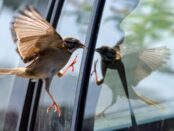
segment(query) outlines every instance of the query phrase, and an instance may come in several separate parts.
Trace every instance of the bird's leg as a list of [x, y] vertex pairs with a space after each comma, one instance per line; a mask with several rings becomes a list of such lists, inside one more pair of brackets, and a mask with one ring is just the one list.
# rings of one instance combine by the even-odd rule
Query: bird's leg
[[94, 69], [91, 73], [91, 77], [94, 73], [95, 75], [96, 82], [97, 81], [99, 81], [97, 73], [96, 66], [98, 62], [98, 58], [94, 63]]
[[74, 72], [74, 65], [77, 61], [77, 56], [79, 55], [76, 55], [76, 57], [74, 59], [68, 66], [64, 71], [62, 70], [59, 71], [57, 75], [60, 77], [65, 75], [65, 74], [69, 68], [72, 68], [72, 72]]
[[116, 94], [117, 90], [114, 88], [115, 89], [110, 91], [112, 91], [112, 101], [103, 111], [96, 115], [96, 117], [98, 117], [105, 116], [105, 112], [117, 102], [117, 95]]
[[106, 116], [105, 115], [104, 113], [113, 105], [112, 103], [106, 107], [103, 111], [96, 115], [96, 117]]
[[61, 110], [59, 106], [56, 102], [53, 97], [49, 91], [47, 91], [47, 92], [51, 99], [53, 103], [47, 108], [47, 113], [50, 112], [51, 109], [54, 108], [54, 112], [57, 112], [59, 117], [61, 116]]
[[50, 78], [46, 78], [48, 79], [45, 79], [45, 88], [48, 94], [52, 101], [52, 104], [47, 108], [47, 112], [51, 112], [50, 111], [53, 107], [55, 113], [56, 112], [57, 112], [59, 117], [61, 116], [61, 110], [59, 106], [56, 102], [55, 100], [49, 91], [50, 83], [51, 83], [51, 79]]
[[96, 67], [98, 60], [98, 58], [94, 63], [94, 69], [91, 73], [91, 77], [94, 73], [95, 75], [95, 77], [97, 85], [101, 85], [99, 84], [103, 83], [103, 81], [104, 79], [99, 80], [97, 73]]

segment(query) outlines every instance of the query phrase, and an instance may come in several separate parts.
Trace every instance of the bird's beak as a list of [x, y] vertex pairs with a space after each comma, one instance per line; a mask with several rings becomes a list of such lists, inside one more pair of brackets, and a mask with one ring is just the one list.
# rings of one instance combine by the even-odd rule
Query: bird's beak
[[100, 52], [100, 48], [98, 48], [94, 50], [97, 52]]
[[84, 44], [80, 43], [79, 46], [79, 48], [86, 48], [86, 46]]

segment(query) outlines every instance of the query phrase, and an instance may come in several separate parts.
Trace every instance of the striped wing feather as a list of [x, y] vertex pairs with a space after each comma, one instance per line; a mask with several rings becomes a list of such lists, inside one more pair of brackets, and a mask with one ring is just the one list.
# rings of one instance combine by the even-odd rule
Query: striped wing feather
[[169, 49], [165, 47], [156, 47], [158, 48], [147, 49], [140, 53], [138, 57], [139, 60], [136, 67], [134, 71], [135, 81], [137, 81], [137, 82], [145, 78], [146, 77], [152, 72], [160, 67], [167, 62], [165, 61], [168, 60], [169, 56], [170, 56]]
[[[127, 67], [127, 69], [130, 73], [129, 69], [130, 70], [132, 71], [131, 75], [134, 76], [134, 81], [133, 85], [137, 84], [140, 81], [149, 75], [155, 70], [162, 66], [164, 64], [165, 64], [168, 59], [170, 55], [169, 49], [166, 47], [165, 46], [148, 49], [144, 49], [142, 50], [135, 47], [132, 48], [132, 45], [128, 46], [128, 45], [123, 44], [124, 40], [124, 37], [122, 37], [116, 44], [113, 48], [115, 48], [115, 50], [120, 51], [123, 57], [123, 60]], [[136, 51], [139, 50], [138, 52]]]
[[29, 62], [35, 58], [42, 52], [46, 49], [51, 48], [53, 48], [64, 47], [64, 43], [62, 38], [61, 37], [55, 30], [32, 6], [29, 6], [24, 9], [25, 10], [20, 11], [18, 16], [14, 17], [14, 19], [11, 26], [12, 36], [15, 42], [17, 42], [17, 49], [20, 55], [24, 62]]
[[136, 86], [139, 82], [147, 77], [154, 71], [158, 69], [164, 65], [170, 57], [170, 51], [167, 47], [163, 46], [149, 49], [142, 49], [136, 50], [136, 48], [130, 49], [131, 48], [124, 46], [126, 47], [121, 49], [121, 54], [122, 52], [125, 54], [122, 54], [122, 60], [125, 66], [127, 78], [129, 81], [129, 85], [134, 86]]

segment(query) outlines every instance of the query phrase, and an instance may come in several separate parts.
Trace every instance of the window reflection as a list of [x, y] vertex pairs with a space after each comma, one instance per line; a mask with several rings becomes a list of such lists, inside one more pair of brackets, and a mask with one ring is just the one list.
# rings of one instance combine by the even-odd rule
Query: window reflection
[[[121, 43], [117, 43], [117, 45], [113, 47], [105, 46], [96, 49], [96, 50], [101, 56], [101, 66], [103, 79], [99, 80], [98, 81], [97, 72], [95, 72], [96, 78], [97, 78], [96, 83], [99, 84], [104, 81], [107, 86], [111, 89], [112, 93], [112, 103], [102, 112], [103, 114], [106, 110], [117, 102], [117, 97], [120, 96], [122, 97], [125, 96], [125, 93], [121, 94], [121, 92], [114, 87], [119, 87], [123, 86], [125, 88], [125, 92], [127, 92], [127, 83], [129, 88], [130, 99], [139, 99], [146, 103], [146, 104], [161, 108], [162, 110], [162, 107], [155, 101], [148, 98], [144, 96], [140, 93], [136, 92], [132, 89], [133, 85], [134, 87], [138, 85], [142, 80], [149, 76], [152, 72], [156, 70], [160, 67], [167, 61], [170, 56], [170, 50], [164, 46], [160, 47], [153, 48], [140, 50], [135, 50], [133, 47], [133, 52], [127, 54], [127, 47]], [[112, 76], [115, 76], [114, 70], [116, 70], [119, 72], [116, 72], [119, 76], [121, 80], [121, 83], [116, 81], [115, 77]], [[127, 81], [125, 77], [125, 72], [126, 70], [127, 79]], [[120, 53], [125, 51], [125, 54]]]
[[[69, 131], [70, 130], [72, 117], [74, 102], [76, 93], [76, 89], [78, 78], [79, 71], [81, 60], [82, 49], [79, 49], [73, 53], [67, 65], [69, 65], [75, 57], [77, 54], [78, 56], [77, 62], [75, 65], [75, 70], [73, 73], [70, 69], [61, 79], [56, 76], [55, 76], [51, 84], [50, 92], [51, 92], [55, 99], [59, 104], [62, 111], [62, 114], [60, 118], [58, 117], [56, 113], [53, 112], [47, 113], [46, 112], [47, 107], [49, 106], [51, 102], [44, 89], [43, 89], [40, 101], [40, 103], [38, 111], [36, 120], [35, 129], [36, 131], [49, 130], [56, 130], [61, 131], [65, 130]], [[93, 1], [91, 0], [87, 1], [85, 0], [81, 1], [75, 0], [67, 0], [64, 5], [58, 25], [57, 31], [59, 32], [62, 37], [65, 37], [70, 36], [78, 39], [83, 43], [84, 43], [86, 35], [88, 23], [89, 23], [89, 18], [91, 14], [91, 8]]]
[[119, 73], [119, 69], [120, 67], [118, 63], [112, 61], [113, 58], [116, 61], [121, 55], [121, 60], [123, 63], [125, 70], [129, 95], [129, 99], [135, 115], [136, 121], [139, 124], [143, 124], [167, 118], [173, 116], [172, 109], [173, 111], [173, 96], [174, 96], [172, 87], [173, 83], [172, 81], [173, 77], [173, 52], [172, 40], [173, 31], [172, 33], [173, 23], [171, 19], [174, 13], [172, 9], [173, 5], [173, 1], [169, 0], [164, 4], [158, 1], [142, 0], [135, 0], [131, 1], [127, 0], [114, 0], [105, 2], [106, 4], [98, 37], [97, 46], [97, 53], [95, 53], [94, 64], [97, 59], [96, 69], [98, 76], [98, 84], [102, 84], [97, 87], [95, 75], [91, 77], [88, 93], [85, 114], [84, 129], [88, 129], [87, 125], [91, 124], [95, 130], [110, 130], [126, 128], [132, 125], [132, 121], [130, 117], [130, 109], [127, 98], [125, 94], [123, 79], [119, 77], [124, 74], [123, 72]]

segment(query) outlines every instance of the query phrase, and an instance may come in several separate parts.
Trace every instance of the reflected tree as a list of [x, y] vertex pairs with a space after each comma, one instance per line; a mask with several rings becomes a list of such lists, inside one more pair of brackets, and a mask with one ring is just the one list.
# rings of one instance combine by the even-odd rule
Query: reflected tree
[[[109, 9], [112, 13], [112, 15], [107, 17], [106, 21], [109, 22], [111, 21], [115, 23], [116, 31], [119, 31], [120, 27], [120, 22], [122, 22], [122, 26], [125, 32], [126, 31], [130, 31], [126, 33], [125, 45], [126, 44], [130, 45], [145, 46], [162, 39], [166, 38], [166, 34], [165, 36], [164, 33], [168, 33], [168, 36], [173, 36], [173, 28], [174, 28], [172, 19], [174, 15], [172, 0], [166, 0], [165, 2], [162, 0], [157, 0], [159, 1], [153, 0], [140, 0], [139, 4], [135, 10], [134, 13], [130, 14], [137, 4], [139, 0], [131, 0], [133, 1], [125, 0], [112, 0], [119, 3], [117, 4], [119, 5], [114, 5]], [[119, 7], [117, 6], [120, 5]], [[128, 16], [129, 13], [130, 15]]]
[[85, 34], [87, 27], [89, 23], [89, 19], [91, 12], [92, 9], [91, 0], [85, 0], [81, 1], [75, 0], [71, 0], [68, 2], [70, 2], [74, 9], [72, 10], [70, 10], [70, 9], [64, 12], [66, 14], [64, 15], [70, 16], [74, 16], [77, 24], [78, 24], [79, 32]]
[[109, 8], [111, 13], [111, 15], [109, 15], [105, 18], [105, 22], [114, 22], [115, 24], [116, 33], [117, 32], [121, 31], [120, 30], [120, 24], [126, 16], [127, 16], [134, 10], [137, 5], [139, 1], [140, 0], [130, 0], [132, 1], [128, 0], [112, 0], [112, 4], [113, 3]]

